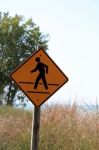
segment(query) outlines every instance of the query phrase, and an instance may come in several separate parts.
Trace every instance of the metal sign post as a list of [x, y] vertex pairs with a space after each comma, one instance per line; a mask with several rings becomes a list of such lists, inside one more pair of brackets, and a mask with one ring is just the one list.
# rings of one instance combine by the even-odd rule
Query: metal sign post
[[34, 106], [34, 116], [33, 114], [34, 118], [33, 116], [34, 119], [32, 119], [32, 130], [31, 143], [31, 150], [38, 150], [39, 138], [40, 122], [40, 107]]
[[17, 85], [24, 93], [35, 106], [34, 107], [34, 111], [32, 123], [32, 129], [31, 146], [31, 150], [38, 150], [39, 135], [40, 123], [40, 106], [50, 97], [64, 85], [68, 80], [68, 78], [56, 64], [51, 58], [45, 51], [43, 45], [42, 47], [38, 47], [39, 50], [38, 50], [34, 53], [21, 64], [11, 73], [10, 77], [14, 80]]

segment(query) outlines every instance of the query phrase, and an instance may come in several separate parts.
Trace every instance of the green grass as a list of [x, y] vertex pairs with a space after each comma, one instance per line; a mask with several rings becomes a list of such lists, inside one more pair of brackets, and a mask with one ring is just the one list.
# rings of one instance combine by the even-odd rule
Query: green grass
[[[99, 150], [99, 109], [96, 110], [98, 111], [85, 111], [78, 108], [76, 104], [71, 105], [73, 106], [64, 106], [60, 105], [52, 106], [46, 106], [43, 110], [42, 108], [41, 117], [40, 140], [39, 143], [39, 150]], [[0, 107], [0, 150], [30, 150], [31, 134], [32, 114], [33, 113], [25, 110], [20, 110], [8, 107]]]
[[32, 114], [30, 112], [22, 110], [20, 110], [8, 107], [0, 107], [0, 150], [28, 150], [30, 146], [31, 132], [31, 126]]

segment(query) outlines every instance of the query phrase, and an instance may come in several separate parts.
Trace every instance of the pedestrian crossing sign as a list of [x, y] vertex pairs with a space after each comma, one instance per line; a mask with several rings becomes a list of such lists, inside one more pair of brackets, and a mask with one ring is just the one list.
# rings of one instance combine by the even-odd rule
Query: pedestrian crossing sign
[[12, 72], [10, 76], [14, 80], [17, 85], [24, 93], [34, 105], [39, 106], [42, 104], [50, 97], [60, 88], [68, 81], [68, 78], [55, 63], [50, 57], [43, 49], [40, 49], [34, 53], [28, 58]]

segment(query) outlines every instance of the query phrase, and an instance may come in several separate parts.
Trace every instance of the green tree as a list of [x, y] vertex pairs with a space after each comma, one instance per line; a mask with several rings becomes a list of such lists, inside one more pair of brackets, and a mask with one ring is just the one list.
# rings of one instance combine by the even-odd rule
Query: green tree
[[[32, 19], [25, 20], [23, 16], [16, 15], [13, 17], [10, 16], [9, 13], [1, 13], [0, 11], [0, 98], [5, 100], [8, 105], [13, 105], [14, 103], [15, 97], [18, 92], [18, 88], [10, 78], [9, 76], [11, 72], [31, 54], [35, 51], [37, 50], [37, 45], [45, 45], [45, 46], [47, 50], [47, 44], [48, 40], [47, 39], [48, 35], [44, 35], [41, 31], [40, 33], [40, 28], [34, 23]], [[22, 99], [22, 96], [18, 96], [19, 99]]]

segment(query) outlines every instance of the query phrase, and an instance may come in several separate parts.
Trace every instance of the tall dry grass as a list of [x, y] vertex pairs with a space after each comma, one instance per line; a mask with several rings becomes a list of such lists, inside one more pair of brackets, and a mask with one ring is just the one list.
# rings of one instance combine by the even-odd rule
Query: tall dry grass
[[99, 112], [97, 111], [92, 112], [86, 111], [86, 112], [78, 108], [76, 104], [75, 103], [71, 106], [62, 106], [58, 105], [53, 107], [48, 107], [42, 112], [42, 116], [41, 121], [42, 123], [41, 125], [40, 148], [38, 149], [43, 150], [41, 149], [48, 150], [99, 150]]
[[[41, 122], [40, 135], [39, 150], [99, 150], [99, 109], [92, 111], [86, 111], [80, 108], [74, 103], [73, 105], [69, 106], [56, 105], [54, 106], [47, 106], [42, 109], [41, 114]], [[18, 110], [11, 108], [6, 108], [8, 107], [1, 108], [0, 106], [0, 150], [29, 150], [30, 148], [31, 134], [32, 114], [31, 112], [22, 110]]]
[[0, 106], [0, 150], [29, 150], [30, 145], [31, 124], [32, 116], [30, 112], [22, 110], [18, 110], [13, 108], [7, 107], [3, 107], [1, 108]]

